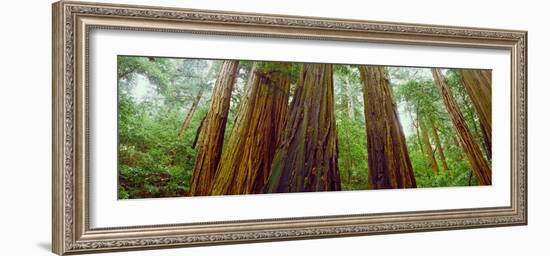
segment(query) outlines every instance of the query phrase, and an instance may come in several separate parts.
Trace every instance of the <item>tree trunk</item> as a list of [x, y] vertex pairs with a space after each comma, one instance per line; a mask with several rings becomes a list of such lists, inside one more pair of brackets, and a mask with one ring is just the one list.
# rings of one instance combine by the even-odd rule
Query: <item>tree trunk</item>
[[182, 137], [189, 126], [195, 111], [202, 97], [204, 90], [204, 86], [200, 88], [200, 89], [192, 104], [190, 109], [184, 120], [180, 129], [178, 133], [178, 138]]
[[[273, 159], [281, 136], [288, 106], [288, 93], [290, 82], [289, 78], [281, 69], [261, 70], [255, 63], [248, 80], [247, 91], [238, 111], [235, 124], [223, 153], [221, 162], [218, 167], [211, 191], [211, 195], [249, 194], [262, 192], [269, 176]], [[283, 64], [279, 64], [281, 68], [286, 68]]]
[[424, 144], [425, 150], [427, 154], [430, 161], [430, 166], [436, 175], [440, 174], [439, 173], [439, 169], [434, 153], [429, 137], [429, 134], [424, 122], [424, 120], [419, 120], [419, 124], [421, 132], [423, 144]]
[[340, 175], [337, 162], [338, 156], [336, 127], [334, 109], [333, 74], [332, 64], [303, 64], [300, 76], [292, 102], [289, 115], [285, 125], [283, 137], [281, 143], [277, 149], [271, 168], [271, 174], [265, 189], [266, 193], [281, 192], [332, 191], [341, 190]]
[[435, 145], [439, 155], [440, 159], [442, 163], [442, 166], [444, 170], [449, 170], [446, 159], [443, 149], [442, 144], [439, 137], [438, 131], [432, 120], [431, 124]]
[[440, 70], [432, 67], [432, 72], [435, 82], [456, 130], [465, 152], [476, 176], [480, 185], [491, 185], [491, 170], [484, 158], [481, 151], [474, 138], [470, 132], [458, 105], [453, 97], [452, 92], [448, 84]]
[[478, 143], [485, 145], [481, 148], [484, 150], [485, 154], [487, 157], [487, 159], [490, 159], [491, 151], [486, 145], [488, 145], [485, 139], [487, 138], [484, 134], [484, 133], [481, 129], [481, 123], [476, 121], [475, 114], [475, 109], [469, 104], [467, 104], [467, 100], [468, 96], [466, 92], [461, 95], [463, 101], [466, 104], [464, 108], [465, 108], [465, 116], [464, 114], [465, 119], [468, 119], [471, 124], [471, 128], [473, 129], [472, 134]]
[[459, 148], [460, 155], [460, 159], [463, 160], [465, 159], [464, 148], [460, 142], [460, 141], [455, 133], [454, 135], [453, 133], [452, 138], [452, 139], [457, 148], [458, 150]]
[[492, 136], [492, 108], [491, 75], [491, 71], [485, 70], [469, 70], [463, 69], [459, 71], [465, 89], [471, 100], [478, 116], [483, 136], [484, 145], [489, 159], [491, 159]]
[[359, 66], [360, 73], [363, 83], [364, 108], [368, 148], [369, 188], [374, 189], [397, 188], [411, 188], [416, 187], [416, 183], [405, 139], [405, 136], [400, 123], [386, 71], [384, 67], [377, 66], [373, 67]]
[[422, 140], [423, 136], [422, 138], [420, 131], [419, 121], [417, 118], [416, 121], [415, 128], [416, 132], [418, 145], [421, 152], [424, 153], [424, 149]]
[[424, 153], [424, 149], [423, 149], [421, 137], [419, 127], [418, 117], [418, 113], [416, 114], [416, 118], [414, 118], [411, 110], [409, 108], [408, 114], [409, 112], [409, 117], [413, 126], [414, 126], [416, 132], [418, 148], [419, 148], [420, 152]]
[[345, 77], [345, 81], [347, 100], [347, 111], [348, 115], [351, 120], [354, 120], [354, 112], [353, 97], [353, 93], [352, 86], [351, 84], [348, 76]]
[[198, 145], [198, 151], [194, 166], [189, 194], [195, 196], [207, 195], [214, 177], [217, 166], [219, 162], [223, 144], [223, 140], [231, 98], [231, 94], [235, 83], [238, 70], [238, 61], [224, 61], [220, 68], [219, 74], [212, 94], [211, 105], [201, 129]]
[[200, 136], [200, 133], [202, 129], [204, 122], [207, 116], [204, 116], [201, 120], [197, 129], [195, 133], [195, 137], [193, 141], [192, 148], [195, 149], [196, 149]]

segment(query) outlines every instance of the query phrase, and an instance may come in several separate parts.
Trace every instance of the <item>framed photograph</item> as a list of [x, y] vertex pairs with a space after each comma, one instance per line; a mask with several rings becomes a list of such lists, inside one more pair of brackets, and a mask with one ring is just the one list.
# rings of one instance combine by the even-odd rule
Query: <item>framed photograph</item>
[[520, 31], [259, 14], [61, 1], [53, 4], [53, 252], [61, 254], [208, 245], [504, 226], [527, 224], [527, 31]]

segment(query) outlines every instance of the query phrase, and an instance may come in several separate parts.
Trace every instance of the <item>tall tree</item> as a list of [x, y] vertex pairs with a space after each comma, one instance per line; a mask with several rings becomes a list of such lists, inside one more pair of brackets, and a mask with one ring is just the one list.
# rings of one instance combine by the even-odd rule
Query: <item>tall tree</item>
[[441, 161], [443, 169], [445, 170], [449, 170], [449, 169], [441, 141], [440, 139], [439, 132], [435, 124], [434, 125], [434, 121], [431, 121], [431, 128], [433, 135], [434, 140], [436, 148], [437, 151]]
[[492, 132], [492, 108], [491, 85], [491, 71], [487, 70], [480, 70], [462, 69], [458, 71], [465, 89], [473, 104], [478, 116], [483, 136], [484, 144], [489, 159], [491, 158]]
[[387, 73], [384, 67], [376, 66], [360, 66], [359, 68], [363, 84], [364, 108], [367, 135], [369, 168], [369, 187], [373, 189], [396, 188], [411, 188], [416, 187], [416, 182], [413, 171], [406, 144], [404, 133], [399, 120], [390, 85]]
[[204, 92], [204, 87], [201, 87], [198, 92], [186, 116], [178, 133], [178, 138], [182, 137], [189, 126], [191, 122], [192, 118], [201, 99]]
[[333, 68], [331, 64], [303, 64], [300, 73], [300, 78], [292, 102], [288, 119], [285, 123], [284, 134], [280, 145], [277, 149], [271, 168], [271, 174], [264, 192], [294, 192], [317, 191], [333, 191], [341, 189], [340, 176], [337, 162], [338, 156], [336, 128], [334, 111]]
[[422, 139], [425, 149], [426, 152], [430, 161], [430, 166], [436, 175], [440, 174], [439, 173], [439, 167], [436, 160], [435, 156], [430, 140], [428, 131], [425, 125], [425, 120], [420, 120], [419, 123]]
[[224, 61], [219, 71], [218, 77], [215, 84], [212, 96], [210, 108], [201, 128], [198, 146], [198, 151], [194, 166], [193, 173], [191, 178], [190, 195], [208, 195], [209, 190], [215, 174], [221, 155], [224, 135], [233, 87], [235, 83], [239, 65], [239, 61]]
[[[409, 115], [409, 119], [411, 120], [411, 124], [413, 127], [416, 133], [417, 143], [419, 151], [423, 153], [424, 151], [423, 144], [421, 138], [418, 119], [418, 114], [416, 114], [416, 118], [413, 116], [412, 111], [410, 107], [407, 107], [408, 110], [407, 111]], [[407, 104], [409, 104], [408, 101]]]
[[[421, 146], [421, 151], [426, 158], [433, 172], [438, 175], [440, 167], [447, 169], [446, 159], [443, 152], [439, 138], [439, 134], [434, 133], [433, 123], [443, 124], [446, 120], [443, 116], [444, 112], [444, 107], [438, 92], [432, 80], [430, 73], [426, 73], [430, 76], [425, 77], [418, 72], [416, 74], [409, 72], [404, 72], [401, 77], [405, 82], [396, 90], [398, 99], [404, 100], [409, 109], [414, 109], [416, 116], [416, 128]], [[436, 155], [434, 151], [434, 147], [441, 160], [441, 167], [436, 159]]]
[[[472, 105], [468, 95], [464, 88], [463, 83], [458, 83], [460, 84], [455, 84], [454, 92], [456, 96], [457, 103], [463, 114], [465, 120], [472, 135], [477, 143], [481, 144], [485, 143], [484, 141], [484, 137], [480, 122], [478, 122], [476, 111]], [[490, 153], [488, 150], [487, 152], [487, 147], [481, 147], [485, 152], [488, 160], [489, 158]], [[453, 88], [451, 84], [452, 80], [450, 78], [447, 83], [451, 86], [451, 91]]]
[[465, 157], [464, 150], [463, 150], [464, 148], [462, 144], [458, 138], [458, 135], [454, 134], [452, 136], [452, 140], [454, 144], [457, 148], [461, 149], [460, 152], [460, 159], [462, 159], [462, 161]]
[[458, 105], [453, 96], [450, 88], [440, 69], [432, 68], [431, 70], [435, 82], [456, 130], [464, 150], [480, 185], [491, 185], [491, 170], [484, 158], [481, 151], [474, 138], [470, 132]]
[[361, 93], [362, 87], [359, 71], [356, 65], [333, 65], [334, 81], [334, 103], [337, 135], [338, 139], [338, 167], [342, 181], [342, 190], [362, 190], [367, 189], [368, 173], [368, 160], [366, 142], [366, 132], [364, 128], [363, 106]]
[[350, 81], [349, 76], [345, 76], [344, 80], [344, 84], [346, 89], [347, 102], [346, 103], [346, 108], [349, 118], [353, 120], [355, 115], [354, 115], [353, 92], [352, 85]]
[[290, 80], [286, 69], [288, 64], [278, 63], [267, 66], [256, 63], [253, 67], [248, 82], [246, 96], [240, 106], [236, 118], [236, 122], [222, 154], [222, 160], [218, 167], [211, 192], [212, 195], [244, 194], [262, 193], [270, 173], [272, 161], [280, 139], [287, 110]]

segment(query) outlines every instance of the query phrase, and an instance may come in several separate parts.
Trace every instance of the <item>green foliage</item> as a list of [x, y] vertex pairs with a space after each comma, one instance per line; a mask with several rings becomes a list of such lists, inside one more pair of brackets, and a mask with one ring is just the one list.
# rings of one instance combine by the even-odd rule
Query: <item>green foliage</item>
[[[396, 77], [394, 87], [396, 100], [405, 104], [407, 110], [412, 118], [422, 121], [430, 130], [432, 122], [440, 134], [442, 146], [445, 154], [449, 170], [444, 170], [440, 168], [439, 175], [436, 175], [431, 168], [427, 154], [421, 151], [418, 145], [419, 141], [418, 135], [414, 134], [407, 137], [407, 142], [409, 153], [416, 179], [417, 187], [440, 187], [477, 185], [477, 181], [475, 177], [471, 172], [471, 168], [468, 162], [463, 155], [463, 150], [456, 145], [452, 138], [457, 136], [441, 98], [428, 69], [412, 69], [392, 68], [392, 74]], [[464, 96], [464, 90], [455, 71], [450, 70], [447, 78], [456, 95]], [[472, 108], [472, 103], [464, 97], [460, 97], [458, 103], [463, 113], [468, 112], [468, 109]], [[441, 157], [435, 150], [436, 145], [432, 137], [430, 139], [434, 153], [437, 157], [439, 167], [442, 167]], [[411, 130], [416, 130], [416, 122], [411, 122]], [[472, 119], [467, 120], [468, 125], [473, 127]], [[431, 132], [429, 136], [434, 136]]]
[[368, 179], [368, 159], [367, 148], [366, 131], [363, 123], [352, 120], [346, 114], [338, 115], [336, 120], [339, 150], [338, 159], [338, 164], [340, 172], [342, 184], [342, 190], [363, 190], [367, 189]]
[[335, 97], [335, 107], [338, 142], [338, 165], [340, 173], [342, 185], [342, 190], [363, 190], [367, 189], [368, 183], [368, 162], [367, 143], [365, 121], [363, 112], [362, 87], [357, 66], [351, 65], [334, 65]]
[[128, 198], [155, 197], [181, 195], [190, 187], [188, 183], [192, 168], [192, 160], [196, 153], [190, 146], [191, 134], [187, 133], [182, 142], [177, 140], [178, 125], [184, 116], [177, 111], [169, 110], [162, 111], [157, 114], [151, 112], [145, 104], [136, 104], [121, 97], [119, 104], [120, 108], [119, 131], [119, 198]]
[[168, 93], [172, 82], [170, 77], [165, 74], [175, 74], [176, 68], [174, 64], [174, 60], [161, 58], [147, 57], [133, 57], [119, 56], [117, 70], [119, 81], [134, 81], [139, 74], [146, 76], [151, 82], [157, 85], [157, 92]]
[[[119, 146], [119, 186], [118, 191], [120, 199], [177, 196], [185, 195], [188, 189], [196, 151], [193, 147], [196, 131], [202, 119], [207, 112], [208, 104], [200, 104], [193, 117], [189, 127], [179, 140], [177, 134], [188, 111], [187, 107], [195, 97], [198, 90], [189, 90], [184, 96], [182, 88], [188, 88], [202, 86], [210, 87], [212, 77], [218, 71], [206, 72], [202, 70], [208, 67], [201, 60], [193, 62], [186, 60], [179, 62], [172, 60], [156, 58], [153, 62], [147, 58], [137, 57], [119, 57], [119, 69], [126, 70], [130, 68], [134, 68], [132, 75], [127, 76], [129, 80], [119, 79], [119, 119], [118, 124]], [[148, 95], [140, 95], [139, 90], [151, 89], [156, 92], [161, 92], [155, 98]], [[174, 72], [180, 72], [179, 82], [169, 83], [162, 85], [163, 81], [177, 81], [172, 77]], [[139, 75], [145, 76], [147, 81], [139, 81]], [[216, 69], [216, 65], [211, 65], [211, 69]], [[178, 94], [173, 93], [179, 90]]]
[[274, 70], [277, 70], [277, 72], [281, 72], [284, 75], [290, 77], [290, 82], [294, 84], [298, 82], [300, 70], [301, 65], [296, 63], [280, 62], [257, 62], [257, 69], [261, 71], [261, 72], [268, 73]]
[[409, 151], [411, 161], [416, 179], [417, 187], [421, 188], [438, 187], [461, 186], [469, 186], [477, 185], [477, 181], [474, 175], [471, 175], [471, 170], [467, 161], [461, 158], [462, 151], [457, 148], [447, 151], [447, 162], [449, 166], [449, 170], [440, 170], [438, 175], [435, 174], [429, 165], [429, 161], [425, 154], [417, 150], [415, 145], [410, 145], [409, 149], [413, 148], [414, 149]]

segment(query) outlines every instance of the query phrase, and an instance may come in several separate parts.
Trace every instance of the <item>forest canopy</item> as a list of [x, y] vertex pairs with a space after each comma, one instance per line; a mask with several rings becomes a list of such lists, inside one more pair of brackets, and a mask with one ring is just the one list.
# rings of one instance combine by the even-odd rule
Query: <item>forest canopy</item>
[[118, 82], [118, 199], [168, 197], [329, 191], [491, 185], [491, 70], [483, 70], [302, 63], [123, 56], [119, 56], [117, 66]]

